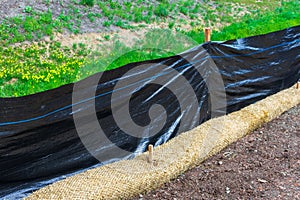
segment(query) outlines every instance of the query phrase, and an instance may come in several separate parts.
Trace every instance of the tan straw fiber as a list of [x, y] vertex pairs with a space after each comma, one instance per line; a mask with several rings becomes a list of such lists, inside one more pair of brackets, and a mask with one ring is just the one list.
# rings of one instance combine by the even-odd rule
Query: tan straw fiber
[[34, 192], [25, 199], [125, 199], [156, 188], [187, 170], [199, 164], [205, 159], [221, 150], [229, 144], [244, 136], [250, 132], [256, 129], [263, 124], [271, 120], [300, 103], [300, 89], [293, 87], [280, 92], [242, 109], [229, 115], [213, 119], [206, 122], [190, 131], [183, 133], [166, 143], [158, 147], [154, 148], [152, 162], [150, 163], [148, 159], [148, 153], [141, 154], [132, 160], [124, 160], [90, 170], [70, 177], [52, 184]]

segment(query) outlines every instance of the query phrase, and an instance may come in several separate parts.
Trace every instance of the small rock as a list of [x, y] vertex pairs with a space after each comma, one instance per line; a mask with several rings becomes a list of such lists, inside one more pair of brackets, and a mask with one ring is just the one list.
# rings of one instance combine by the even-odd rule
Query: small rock
[[286, 190], [286, 188], [281, 186], [278, 187], [282, 190]]
[[224, 163], [221, 161], [219, 161], [218, 164], [221, 165]]
[[262, 179], [258, 178], [258, 180], [257, 178], [258, 182], [263, 183], [267, 183], [269, 181]]
[[284, 176], [288, 175], [284, 172], [279, 172]]
[[225, 157], [229, 157], [234, 153], [232, 152], [224, 152], [223, 155]]
[[225, 188], [227, 194], [231, 193], [230, 192], [230, 188], [228, 187]]

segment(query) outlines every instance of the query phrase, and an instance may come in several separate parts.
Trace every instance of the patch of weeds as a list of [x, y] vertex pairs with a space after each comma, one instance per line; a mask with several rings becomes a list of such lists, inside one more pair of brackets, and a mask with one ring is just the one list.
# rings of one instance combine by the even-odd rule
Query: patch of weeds
[[120, 20], [119, 20], [115, 22], [115, 25], [122, 28], [127, 29], [131, 28], [129, 24], [124, 21]]
[[78, 46], [77, 43], [73, 43], [72, 46], [72, 48], [75, 52]]
[[159, 4], [156, 8], [155, 7], [154, 14], [160, 17], [167, 17], [169, 13], [167, 7], [167, 5], [165, 4], [161, 4], [163, 3]]
[[[64, 28], [68, 28], [70, 30], [75, 30], [76, 33], [76, 28], [72, 22], [72, 17], [64, 14], [60, 14], [57, 18], [53, 18], [53, 13], [49, 10], [45, 12], [40, 12], [32, 11], [24, 16], [18, 16], [3, 20], [0, 24], [0, 44], [8, 46], [7, 45], [18, 42], [22, 42], [26, 40], [37, 40], [45, 36], [51, 36], [54, 31], [61, 32]], [[75, 24], [77, 26], [77, 30], [80, 24]]]
[[186, 7], [180, 7], [180, 12], [185, 15], [188, 15], [189, 9]]
[[103, 24], [104, 27], [110, 27], [112, 23], [112, 21], [104, 21]]
[[174, 21], [170, 22], [168, 24], [169, 29], [172, 29], [174, 27], [175, 23]]
[[24, 10], [22, 11], [26, 13], [31, 13], [33, 10], [31, 6], [25, 6]]
[[106, 41], [110, 40], [110, 35], [105, 35], [104, 38]]
[[93, 12], [89, 12], [87, 15], [87, 16], [91, 22], [94, 22], [95, 20], [95, 16], [96, 16]]
[[44, 2], [47, 6], [50, 5], [50, 0], [44, 0]]
[[93, 7], [95, 3], [95, 1], [93, 0], [80, 0], [80, 4], [83, 5]]

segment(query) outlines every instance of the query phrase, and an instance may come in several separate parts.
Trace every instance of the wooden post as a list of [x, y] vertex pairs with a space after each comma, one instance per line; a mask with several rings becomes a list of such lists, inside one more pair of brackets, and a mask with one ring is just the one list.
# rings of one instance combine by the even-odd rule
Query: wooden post
[[148, 147], [148, 155], [149, 153], [148, 157], [148, 161], [149, 163], [153, 163], [153, 145], [150, 144]]
[[211, 41], [211, 28], [205, 28], [204, 30], [205, 38], [205, 42], [207, 42]]
[[299, 82], [297, 82], [296, 85], [296, 89], [299, 89]]

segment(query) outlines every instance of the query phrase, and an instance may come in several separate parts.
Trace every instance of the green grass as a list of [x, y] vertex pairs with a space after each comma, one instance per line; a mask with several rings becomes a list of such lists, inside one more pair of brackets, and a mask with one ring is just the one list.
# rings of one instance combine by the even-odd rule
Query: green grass
[[65, 14], [60, 14], [57, 18], [53, 18], [52, 12], [49, 10], [46, 12], [36, 12], [31, 10], [30, 12], [26, 12], [26, 16], [16, 16], [9, 19], [6, 19], [0, 23], [0, 46], [7, 46], [11, 44], [19, 42], [36, 40], [40, 39], [44, 36], [51, 36], [55, 32], [62, 32], [63, 28], [67, 28], [73, 31], [73, 26], [71, 22], [71, 16], [63, 15]]
[[90, 59], [94, 61], [87, 64], [79, 70], [77, 75], [76, 80], [79, 80], [98, 72], [105, 71], [118, 68], [129, 63], [160, 58], [171, 56], [182, 52], [198, 44], [193, 40], [180, 33], [175, 33], [170, 30], [166, 29], [155, 29], [157, 30], [152, 30], [146, 33], [145, 38], [140, 40], [136, 42], [134, 46], [128, 47], [124, 44], [115, 38], [111, 38], [114, 42], [109, 52], [105, 51], [106, 47], [104, 45], [103, 50], [100, 50], [100, 55], [96, 54], [99, 52], [94, 52], [93, 57], [96, 59]]
[[[139, 41], [133, 48], [127, 48], [118, 41], [116, 42], [114, 47], [111, 52], [119, 56], [122, 55], [116, 63], [114, 60], [113, 64], [110, 64], [115, 57], [111, 55], [106, 55], [101, 58], [101, 60], [109, 60], [99, 68], [94, 72], [108, 70], [119, 67], [132, 62], [154, 59], [173, 55], [184, 51], [191, 47], [196, 45], [196, 43], [200, 44], [204, 42], [204, 34], [202, 29], [196, 29], [187, 32], [185, 31], [181, 31], [174, 33], [169, 30], [156, 31], [152, 35], [150, 31], [145, 37], [147, 39]], [[255, 35], [267, 33], [284, 29], [293, 26], [300, 25], [300, 13], [296, 11], [300, 10], [300, 5], [296, 2], [289, 2], [287, 3], [283, 3], [281, 8], [277, 8], [273, 11], [254, 18], [250, 15], [246, 15], [242, 17], [241, 22], [234, 23], [218, 31], [214, 31], [212, 35], [212, 40], [217, 41], [222, 41], [227, 40], [247, 37]], [[146, 48], [149, 46], [157, 46], [156, 51], [150, 51]], [[129, 53], [124, 54], [124, 52], [129, 52], [133, 49], [140, 49], [139, 52]], [[159, 49], [165, 50], [161, 52]]]
[[[119, 27], [126, 29], [134, 29], [139, 26], [131, 24], [144, 22], [145, 24], [166, 22], [174, 25], [169, 27], [175, 28], [179, 26], [183, 23], [180, 14], [184, 14], [186, 19], [192, 26], [197, 27], [199, 19], [204, 19], [206, 23], [202, 26], [214, 26], [222, 21], [223, 26], [240, 20], [238, 16], [231, 15], [234, 13], [238, 13], [248, 9], [252, 17], [262, 14], [273, 7], [280, 4], [276, 1], [266, 1], [259, 3], [255, 3], [255, 1], [243, 1], [234, 4], [227, 1], [217, 1], [209, 3], [200, 3], [196, 1], [186, 0], [170, 1], [125, 1], [121, 3], [113, 0], [102, 1], [98, 0], [74, 0], [73, 2], [64, 6], [65, 11], [54, 17], [52, 10], [41, 12], [35, 10], [30, 6], [25, 6], [23, 14], [9, 19], [2, 19], [0, 25], [0, 45], [8, 45], [19, 42], [27, 41], [38, 40], [45, 36], [53, 36], [54, 32], [63, 32], [67, 30], [75, 34], [80, 33], [82, 22], [86, 17], [92, 23], [96, 23], [96, 19], [102, 19], [104, 27], [109, 27], [113, 25]], [[244, 9], [240, 8], [234, 8], [238, 5], [242, 5]], [[45, 1], [45, 5], [49, 5], [50, 1]], [[269, 8], [264, 10], [261, 7]]]
[[[234, 39], [247, 37], [261, 34], [265, 34], [271, 32], [281, 30], [290, 27], [300, 25], [300, 12], [296, 12], [300, 10], [300, 5], [296, 2], [290, 2], [288, 3], [283, 3], [282, 7], [278, 8], [271, 12], [268, 12], [261, 16], [254, 18], [250, 15], [246, 15], [242, 18], [241, 22], [231, 24], [218, 31], [213, 31], [211, 39], [214, 41], [222, 41]], [[204, 35], [203, 30], [196, 29], [191, 31], [185, 32], [185, 34], [195, 40], [199, 43], [204, 43]]]
[[[190, 31], [182, 31], [179, 25], [172, 21], [167, 22], [169, 29], [165, 30], [148, 32], [144, 39], [139, 41], [132, 47], [128, 47], [117, 39], [107, 35], [103, 38], [108, 41], [114, 41], [113, 46], [109, 47], [103, 47], [103, 51], [95, 52], [88, 57], [89, 52], [84, 44], [73, 44], [71, 49], [62, 46], [56, 42], [41, 42], [24, 47], [12, 46], [6, 45], [26, 40], [37, 40], [44, 35], [51, 35], [55, 31], [61, 30], [65, 28], [75, 31], [75, 27], [79, 28], [80, 23], [74, 25], [71, 22], [71, 15], [66, 14], [62, 14], [55, 18], [52, 16], [52, 12], [38, 13], [27, 7], [26, 15], [16, 17], [2, 21], [0, 25], [0, 90], [0, 97], [22, 96], [39, 92], [58, 87], [65, 84], [79, 80], [97, 72], [116, 68], [132, 62], [160, 58], [170, 56], [181, 52], [195, 45], [204, 41], [203, 27], [196, 22], [192, 23], [195, 27]], [[256, 11], [256, 14], [249, 14], [242, 17], [235, 23], [230, 22], [233, 18], [224, 15], [229, 25], [219, 30], [214, 30], [212, 36], [212, 40], [219, 41], [245, 37], [279, 30], [300, 24], [300, 15], [298, 11], [300, 7], [297, 1], [283, 3], [274, 10], [266, 12]], [[202, 12], [203, 6], [190, 5], [188, 1], [180, 1], [180, 5], [185, 4], [189, 11], [179, 10], [171, 4], [167, 6], [165, 1], [161, 1], [158, 7], [153, 6], [149, 9], [147, 4], [143, 5], [136, 10], [134, 15], [131, 20], [141, 21], [146, 20], [157, 20], [156, 18], [164, 18], [172, 12], [188, 12], [187, 14]], [[122, 19], [122, 13], [115, 12], [111, 12], [111, 8], [131, 11], [133, 8], [133, 4], [128, 2], [121, 5], [112, 1], [106, 1], [105, 4], [108, 10], [102, 14], [107, 16], [106, 26], [110, 26], [114, 24], [120, 26], [129, 26], [128, 21]], [[213, 18], [214, 12], [207, 8], [206, 15], [211, 22], [218, 23]], [[91, 21], [100, 15], [96, 13], [91, 13], [88, 8], [87, 13]], [[77, 16], [79, 21], [81, 12], [75, 9], [73, 14]], [[147, 13], [148, 18], [143, 15], [139, 15], [140, 12]], [[230, 12], [233, 7], [228, 7], [226, 12]], [[99, 4], [99, 1], [95, 1], [95, 6]], [[252, 5], [252, 0], [247, 5]], [[176, 29], [178, 32], [170, 31]], [[223, 7], [216, 9], [226, 9]]]

